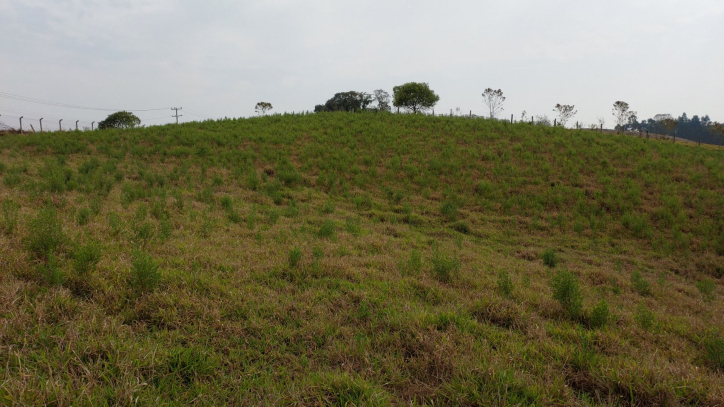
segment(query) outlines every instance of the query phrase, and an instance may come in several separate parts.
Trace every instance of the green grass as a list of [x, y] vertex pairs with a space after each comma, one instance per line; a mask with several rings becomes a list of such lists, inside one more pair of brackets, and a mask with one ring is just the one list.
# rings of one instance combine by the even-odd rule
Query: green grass
[[0, 146], [0, 404], [37, 405], [199, 404], [217, 405], [724, 405], [722, 366], [724, 307], [717, 297], [724, 263], [724, 151], [632, 137], [477, 119], [407, 115], [343, 114], [281, 115], [123, 130], [1, 136]]

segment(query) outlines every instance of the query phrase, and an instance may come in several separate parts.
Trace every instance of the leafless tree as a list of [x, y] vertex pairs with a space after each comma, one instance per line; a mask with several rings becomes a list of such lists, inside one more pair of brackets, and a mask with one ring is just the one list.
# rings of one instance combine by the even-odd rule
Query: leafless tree
[[553, 111], [558, 113], [558, 121], [563, 128], [569, 119], [570, 120], [577, 112], [574, 105], [565, 105], [557, 104]]
[[600, 128], [603, 128], [605, 125], [605, 118], [601, 117], [600, 117], [596, 120], [598, 120], [598, 126], [599, 124]]
[[503, 104], [506, 99], [503, 95], [502, 89], [495, 90], [488, 88], [482, 93], [484, 104], [488, 106], [490, 114], [490, 118], [494, 118], [504, 110]]
[[373, 97], [377, 104], [377, 109], [380, 111], [387, 111], [387, 112], [391, 111], [391, 107], [390, 103], [391, 101], [391, 97], [389, 93], [381, 89], [379, 89], [372, 92], [374, 93]]
[[630, 123], [632, 119], [636, 117], [637, 113], [635, 111], [631, 111], [628, 103], [622, 101], [618, 101], [614, 103], [612, 113], [615, 119], [617, 124], [616, 129], [620, 132], [625, 129], [626, 125]]

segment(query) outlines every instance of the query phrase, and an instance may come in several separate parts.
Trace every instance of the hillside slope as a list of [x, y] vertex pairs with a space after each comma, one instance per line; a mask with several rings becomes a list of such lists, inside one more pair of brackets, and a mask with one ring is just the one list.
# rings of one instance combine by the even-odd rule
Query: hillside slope
[[339, 113], [216, 121], [130, 130], [3, 136], [0, 147], [0, 401], [21, 404], [89, 405], [179, 402], [183, 404], [484, 405], [597, 405], [724, 404], [724, 313], [718, 291], [724, 271], [724, 151], [636, 138], [475, 119], [402, 115]]

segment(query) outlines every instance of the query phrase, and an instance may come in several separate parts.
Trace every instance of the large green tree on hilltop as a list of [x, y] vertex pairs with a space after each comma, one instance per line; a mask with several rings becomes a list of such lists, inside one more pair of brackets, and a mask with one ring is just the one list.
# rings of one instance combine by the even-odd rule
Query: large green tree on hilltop
[[101, 121], [98, 125], [98, 129], [121, 128], [121, 129], [132, 128], [137, 126], [141, 123], [140, 119], [131, 112], [123, 111], [119, 111], [108, 116], [105, 120]]
[[439, 100], [439, 96], [434, 93], [427, 83], [421, 83], [411, 82], [393, 88], [394, 99], [393, 103], [395, 107], [402, 107], [415, 113], [419, 111], [424, 111], [434, 107]]

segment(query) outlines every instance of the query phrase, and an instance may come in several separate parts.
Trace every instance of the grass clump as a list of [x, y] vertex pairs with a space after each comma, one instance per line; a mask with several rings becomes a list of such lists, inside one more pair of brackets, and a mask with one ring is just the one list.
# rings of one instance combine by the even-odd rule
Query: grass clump
[[419, 274], [422, 269], [422, 258], [421, 253], [417, 250], [411, 250], [410, 257], [406, 260], [401, 260], [398, 265], [399, 268], [403, 275], [409, 275], [414, 276]]
[[142, 292], [153, 291], [158, 285], [160, 281], [160, 277], [159, 266], [150, 254], [138, 250], [133, 252], [132, 256], [131, 275], [131, 286], [135, 289]]
[[34, 258], [39, 259], [44, 259], [60, 250], [66, 241], [66, 237], [63, 231], [61, 222], [58, 217], [54, 208], [47, 207], [40, 210], [35, 218], [30, 221], [28, 225], [28, 235], [25, 239], [25, 246]]
[[79, 209], [77, 214], [76, 217], [76, 221], [77, 225], [82, 226], [83, 226], [89, 223], [92, 212], [89, 208], [84, 207]]
[[710, 303], [715, 299], [716, 283], [714, 280], [707, 278], [697, 282], [696, 286], [702, 296], [702, 298], [705, 302]]
[[649, 309], [642, 303], [640, 303], [637, 308], [634, 318], [637, 324], [643, 329], [648, 331], [654, 326], [655, 322], [655, 316], [653, 312]]
[[707, 364], [715, 371], [720, 372], [724, 372], [724, 339], [719, 335], [711, 335], [704, 339], [704, 357]]
[[302, 252], [300, 248], [296, 247], [290, 251], [288, 261], [289, 259], [289, 267], [293, 269], [297, 267], [302, 258]]
[[60, 261], [53, 253], [49, 253], [46, 262], [37, 266], [38, 275], [48, 284], [52, 286], [62, 286], [67, 280], [67, 276], [62, 272]]
[[92, 241], [86, 244], [81, 244], [76, 246], [72, 254], [73, 258], [73, 265], [75, 272], [79, 275], [83, 276], [95, 270], [96, 266], [100, 262], [102, 253], [100, 245], [96, 242]]
[[582, 308], [583, 296], [580, 289], [580, 285], [577, 277], [572, 272], [565, 270], [559, 270], [551, 280], [550, 284], [553, 291], [553, 298], [559, 302], [563, 308], [572, 319], [577, 319], [581, 317], [582, 313]]
[[320, 227], [317, 234], [320, 238], [333, 239], [335, 235], [336, 231], [336, 227], [335, 223], [331, 220], [327, 218]]
[[644, 278], [642, 274], [639, 270], [635, 270], [631, 276], [631, 282], [632, 286], [636, 292], [643, 296], [649, 296], [651, 293], [651, 284]]
[[605, 327], [608, 323], [610, 316], [609, 306], [606, 300], [602, 299], [596, 305], [592, 310], [589, 320], [589, 325], [592, 329]]
[[12, 200], [6, 198], [3, 202], [1, 207], [2, 215], [2, 224], [0, 224], [0, 230], [1, 230], [8, 235], [12, 235], [15, 231], [17, 229], [20, 205]]
[[361, 235], [362, 230], [361, 226], [361, 222], [359, 219], [347, 218], [346, 222], [345, 223], [345, 231], [350, 234], [356, 237]]
[[432, 259], [431, 257], [432, 269], [432, 273], [436, 279], [442, 282], [447, 283], [451, 282], [459, 273], [461, 268], [461, 263], [457, 256], [453, 254], [449, 254], [441, 253], [438, 249], [434, 249]]
[[458, 217], [459, 206], [452, 200], [448, 200], [443, 203], [440, 208], [441, 214], [449, 221], [455, 221]]
[[557, 255], [554, 249], [548, 249], [543, 252], [542, 257], [543, 263], [550, 268], [555, 268], [557, 265], [559, 260]]
[[498, 289], [503, 295], [507, 297], [511, 297], [514, 289], [514, 285], [511, 278], [509, 273], [504, 270], [498, 271], [497, 285]]

